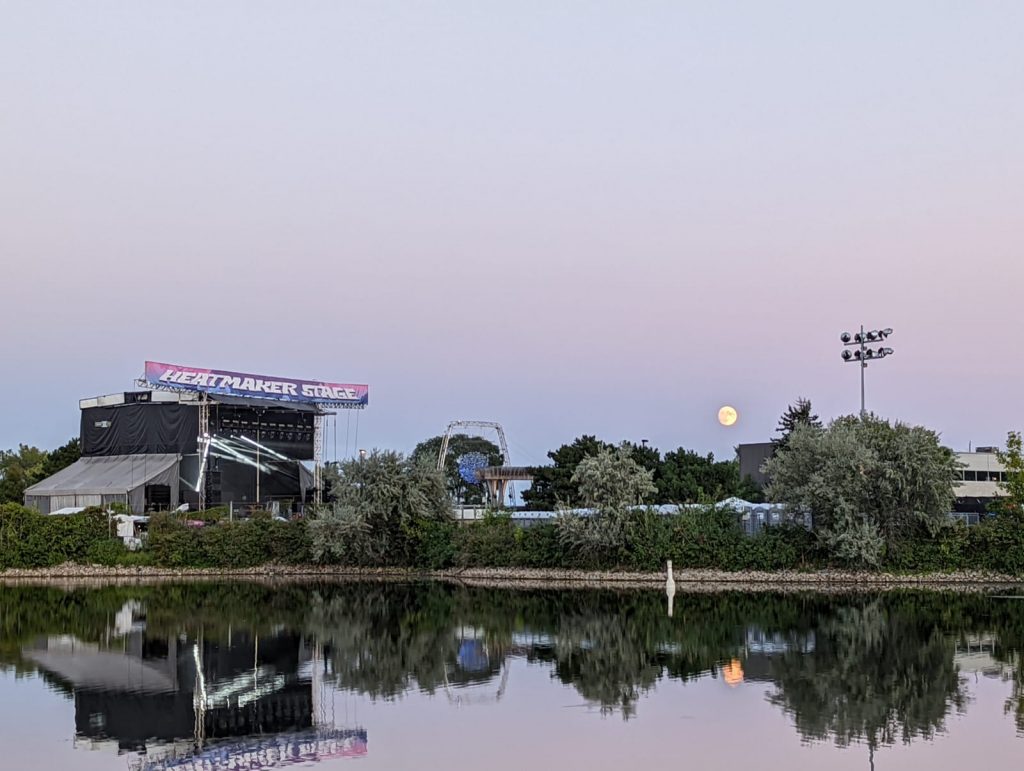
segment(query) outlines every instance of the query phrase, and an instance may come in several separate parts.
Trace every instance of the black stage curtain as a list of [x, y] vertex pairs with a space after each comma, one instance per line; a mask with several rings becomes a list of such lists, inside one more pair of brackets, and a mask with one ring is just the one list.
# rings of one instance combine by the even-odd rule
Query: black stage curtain
[[86, 456], [99, 456], [162, 453], [197, 453], [197, 438], [199, 427], [198, 407], [191, 405], [158, 402], [130, 404], [82, 409], [81, 417], [81, 434], [82, 454]]

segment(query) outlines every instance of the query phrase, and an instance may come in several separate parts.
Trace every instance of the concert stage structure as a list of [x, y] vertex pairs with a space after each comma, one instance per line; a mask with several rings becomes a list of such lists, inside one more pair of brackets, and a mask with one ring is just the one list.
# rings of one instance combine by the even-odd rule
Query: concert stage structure
[[327, 679], [330, 664], [319, 641], [279, 627], [269, 632], [243, 628], [207, 637], [201, 624], [172, 633], [148, 631], [144, 603], [129, 599], [117, 614], [99, 642], [64, 634], [36, 638], [21, 648], [21, 655], [54, 690], [71, 698], [74, 706], [74, 746], [91, 751], [102, 750], [128, 755], [129, 771], [231, 771], [302, 766], [348, 757], [365, 757], [368, 752], [368, 733], [363, 727], [335, 725], [332, 686]]
[[133, 513], [176, 508], [186, 503], [192, 509], [231, 504], [288, 511], [322, 500], [323, 436], [325, 417], [340, 409], [363, 409], [368, 403], [368, 386], [277, 378], [146, 362], [145, 376], [137, 381], [139, 390], [80, 400], [82, 457], [76, 463], [26, 490], [25, 504], [48, 514], [91, 506], [125, 505]]

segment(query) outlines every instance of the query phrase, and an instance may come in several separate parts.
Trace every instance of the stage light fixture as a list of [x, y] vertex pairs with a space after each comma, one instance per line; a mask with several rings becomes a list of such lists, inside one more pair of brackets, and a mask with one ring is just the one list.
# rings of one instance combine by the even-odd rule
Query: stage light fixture
[[267, 473], [268, 469], [263, 466], [252, 459], [235, 450], [226, 443], [221, 441], [222, 442], [215, 442], [217, 447], [227, 453], [235, 460], [253, 466], [262, 472]]
[[208, 433], [204, 433], [203, 436], [205, 443], [197, 481], [195, 488], [195, 492], [199, 492], [204, 480], [204, 474], [211, 446], [213, 440]]
[[893, 329], [888, 327], [866, 331], [862, 325], [859, 332], [852, 335], [852, 339], [848, 332], [841, 333], [840, 338], [844, 345], [851, 346], [857, 346], [860, 350], [855, 350], [852, 356], [848, 356], [849, 351], [843, 351], [842, 359], [847, 362], [854, 361], [860, 363], [861, 377], [861, 417], [866, 416], [865, 397], [864, 373], [869, 361], [885, 358], [893, 353], [893, 349], [881, 346], [876, 349], [866, 347], [866, 343], [882, 342], [893, 333]]
[[282, 460], [291, 460], [280, 453], [269, 448], [247, 437], [243, 436], [242, 439], [252, 445], [262, 450], [272, 456]]

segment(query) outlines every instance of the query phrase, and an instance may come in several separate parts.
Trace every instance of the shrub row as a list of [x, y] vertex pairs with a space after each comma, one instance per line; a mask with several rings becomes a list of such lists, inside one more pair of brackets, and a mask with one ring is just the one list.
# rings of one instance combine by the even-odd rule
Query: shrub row
[[100, 550], [111, 541], [108, 531], [109, 524], [106, 515], [98, 510], [71, 516], [43, 516], [34, 511], [16, 504], [0, 504], [0, 569], [17, 568], [48, 567], [68, 562], [88, 562], [93, 553]]
[[[773, 571], [782, 570], [806, 570], [836, 567], [810, 531], [795, 525], [772, 526], [753, 536], [745, 536], [731, 513], [709, 511], [666, 517], [650, 514], [638, 515], [624, 544], [600, 557], [582, 561], [560, 543], [556, 526], [549, 522], [522, 529], [500, 515], [459, 527], [453, 534], [453, 565], [468, 567], [552, 567], [657, 571], [670, 558], [676, 568]], [[1024, 576], [1024, 521], [996, 516], [970, 528], [958, 523], [942, 528], [937, 535], [904, 540], [886, 554], [881, 569], [894, 572], [914, 573], [974, 570]]]
[[[832, 566], [812, 533], [795, 526], [771, 527], [752, 537], [743, 534], [734, 514], [711, 509], [668, 517], [646, 512], [637, 514], [626, 531], [625, 542], [584, 559], [560, 540], [557, 524], [545, 522], [523, 527], [500, 513], [472, 523], [413, 520], [407, 533], [413, 546], [406, 567], [434, 569], [453, 567], [501, 567], [660, 570], [669, 558], [677, 569], [700, 568], [731, 570], [807, 570]], [[143, 552], [129, 553], [117, 538], [111, 538], [107, 516], [99, 510], [63, 517], [44, 516], [22, 506], [0, 505], [0, 569], [55, 566], [67, 562], [113, 565], [142, 564], [169, 567], [208, 567], [245, 568], [268, 564], [311, 564], [313, 560], [309, 529], [304, 521], [282, 522], [263, 515], [244, 522], [229, 522], [212, 516], [204, 527], [191, 527], [171, 515], [156, 515], [151, 519], [148, 545]], [[882, 568], [899, 572], [978, 570], [1024, 575], [1024, 522], [1011, 517], [995, 517], [969, 528], [959, 524], [943, 528], [936, 536], [905, 540], [889, 551]]]
[[735, 570], [809, 569], [819, 565], [812, 535], [801, 527], [769, 528], [757, 536], [744, 536], [733, 514], [710, 510], [699, 515], [691, 513], [668, 517], [648, 512], [638, 514], [628, 529], [625, 542], [598, 555], [583, 558], [561, 542], [556, 524], [545, 522], [522, 528], [505, 516], [493, 516], [461, 526], [454, 533], [454, 561], [459, 567], [557, 567], [587, 569], [616, 569], [655, 571], [663, 568], [666, 560], [672, 560], [675, 568], [701, 568]]
[[151, 518], [146, 550], [155, 565], [167, 567], [203, 567], [248, 568], [270, 563], [285, 564], [308, 564], [312, 562], [308, 529], [303, 521], [282, 522], [266, 516], [257, 516], [251, 520], [230, 522], [221, 520], [202, 527], [188, 526], [170, 515], [156, 515]]
[[246, 522], [228, 522], [214, 515], [199, 520], [211, 523], [203, 527], [191, 527], [170, 515], [156, 515], [151, 518], [147, 548], [140, 552], [129, 552], [119, 538], [113, 537], [113, 527], [106, 513], [97, 509], [70, 516], [44, 516], [33, 510], [14, 504], [0, 505], [0, 569], [50, 567], [66, 563], [116, 565], [156, 565], [164, 567], [213, 567], [242, 568], [271, 563], [288, 564], [309, 564], [312, 560], [307, 529], [304, 522], [279, 522], [265, 515]]

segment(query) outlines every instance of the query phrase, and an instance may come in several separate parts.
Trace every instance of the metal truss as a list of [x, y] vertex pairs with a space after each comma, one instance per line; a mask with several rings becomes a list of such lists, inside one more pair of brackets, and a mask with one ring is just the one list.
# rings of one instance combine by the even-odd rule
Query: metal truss
[[325, 414], [318, 412], [314, 417], [314, 469], [313, 473], [314, 481], [314, 504], [318, 507], [322, 505], [323, 501], [323, 429]]
[[502, 457], [502, 465], [510, 465], [510, 457], [505, 435], [502, 427], [498, 422], [482, 421], [452, 421], [448, 426], [444, 434], [438, 458], [437, 466], [438, 470], [443, 470], [450, 440], [454, 429], [468, 427], [490, 429], [496, 432]]

